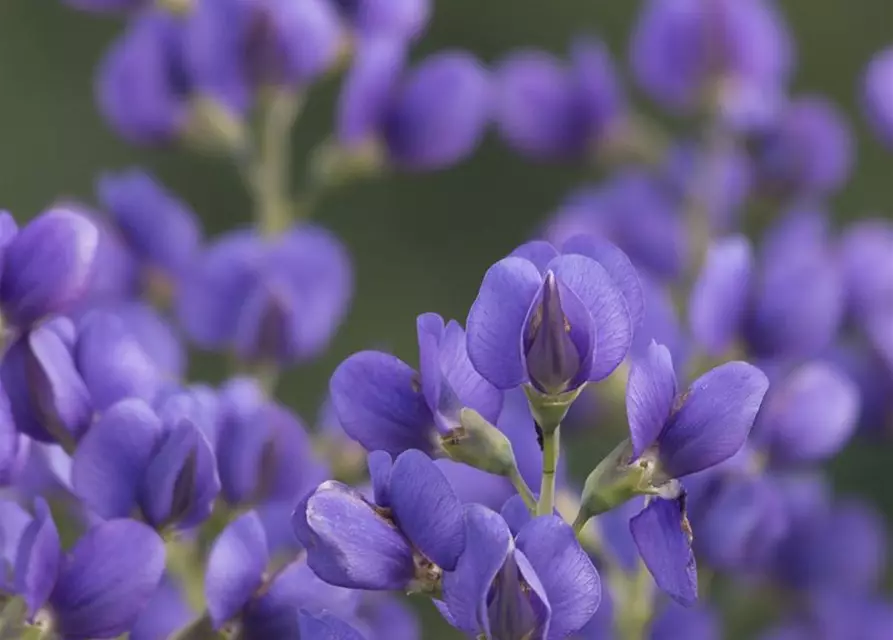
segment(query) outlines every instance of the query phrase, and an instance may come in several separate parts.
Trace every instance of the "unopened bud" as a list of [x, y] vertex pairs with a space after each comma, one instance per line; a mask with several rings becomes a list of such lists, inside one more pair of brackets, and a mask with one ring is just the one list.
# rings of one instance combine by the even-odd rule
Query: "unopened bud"
[[463, 408], [460, 412], [460, 425], [441, 438], [441, 447], [453, 461], [464, 463], [486, 472], [502, 476], [509, 477], [516, 472], [516, 463], [511, 444], [505, 435], [473, 409]]
[[652, 495], [656, 493], [652, 485], [653, 465], [649, 459], [644, 456], [638, 460], [631, 462], [632, 446], [630, 439], [625, 439], [597, 465], [586, 480], [581, 498], [581, 505], [573, 527], [579, 531], [593, 517], [616, 508], [638, 495]]

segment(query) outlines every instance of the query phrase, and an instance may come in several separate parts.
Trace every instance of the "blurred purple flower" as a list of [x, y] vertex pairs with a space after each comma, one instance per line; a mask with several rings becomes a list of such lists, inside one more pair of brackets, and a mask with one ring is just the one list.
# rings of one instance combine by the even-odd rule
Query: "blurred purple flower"
[[150, 601], [162, 577], [165, 559], [164, 543], [159, 536], [146, 525], [127, 519], [109, 520], [89, 530], [67, 554], [63, 552], [55, 524], [45, 502], [40, 498], [36, 503], [34, 518], [23, 532], [16, 556], [14, 592], [25, 599], [30, 618], [45, 608], [49, 611], [56, 632], [67, 638], [86, 638], [111, 639], [129, 631]]
[[756, 575], [768, 569], [778, 544], [786, 533], [788, 522], [784, 501], [779, 497], [774, 483], [768, 477], [739, 474], [716, 474], [697, 498], [689, 500], [689, 512], [693, 529], [697, 534], [694, 539], [694, 548], [698, 557], [712, 568], [744, 576]]
[[706, 4], [699, 0], [649, 0], [633, 32], [630, 50], [632, 70], [639, 84], [652, 99], [671, 109], [691, 112], [708, 100], [732, 125], [756, 126], [772, 115], [784, 91], [793, 66], [794, 51], [792, 39], [774, 2], [767, 0], [720, 0]]
[[387, 453], [379, 450], [370, 455], [369, 462], [376, 503], [369, 502], [357, 491], [338, 482], [328, 480], [304, 499], [295, 511], [293, 523], [297, 537], [306, 548], [308, 564], [319, 577], [331, 584], [349, 588], [373, 590], [419, 590], [433, 592], [443, 572], [455, 569], [466, 543], [462, 506], [444, 475], [425, 454], [417, 450], [406, 450], [393, 461]]
[[193, 93], [193, 82], [187, 70], [184, 57], [185, 29], [183, 21], [178, 17], [164, 11], [151, 9], [136, 16], [109, 49], [99, 66], [95, 89], [99, 110], [113, 130], [129, 141], [142, 144], [155, 144], [169, 142], [177, 138], [187, 126], [190, 108], [189, 103]]
[[353, 279], [349, 257], [345, 248], [330, 232], [318, 227], [300, 226], [270, 240], [248, 230], [231, 232], [214, 243], [199, 256], [178, 290], [177, 312], [186, 334], [200, 347], [209, 349], [232, 348], [240, 358], [251, 361], [265, 361], [286, 365], [318, 355], [326, 346], [346, 313], [352, 293]]
[[160, 530], [173, 526], [188, 529], [202, 522], [209, 516], [220, 486], [212, 448], [201, 429], [192, 421], [181, 417], [178, 421], [164, 420], [144, 401], [137, 399], [126, 399], [109, 408], [90, 429], [73, 456], [72, 482], [75, 493], [100, 517], [108, 519], [129, 515], [138, 507], [145, 521]]
[[132, 252], [150, 273], [144, 274], [144, 280], [157, 273], [168, 278], [177, 278], [189, 268], [198, 252], [202, 237], [202, 233], [198, 219], [190, 208], [160, 184], [149, 174], [137, 169], [131, 169], [123, 172], [102, 174], [97, 185], [98, 197], [101, 205]]
[[451, 624], [470, 636], [509, 638], [535, 637], [550, 640], [560, 640], [576, 633], [588, 622], [599, 607], [601, 596], [601, 580], [592, 562], [579, 545], [570, 526], [556, 516], [543, 516], [528, 522], [514, 537], [502, 516], [480, 505], [465, 506], [466, 546], [455, 569], [444, 574], [443, 603]]
[[16, 233], [14, 221], [5, 217], [0, 225], [0, 245], [3, 249], [3, 268], [0, 283], [0, 306], [5, 322], [23, 330], [50, 315], [65, 313], [73, 308], [87, 292], [95, 263], [100, 234], [96, 225], [85, 216], [67, 208], [56, 208], [39, 215]]
[[484, 276], [478, 296], [470, 309], [467, 323], [469, 358], [479, 373], [499, 389], [511, 389], [527, 382], [544, 393], [561, 393], [607, 377], [626, 356], [636, 327], [640, 324], [644, 313], [641, 285], [629, 259], [614, 245], [594, 237], [578, 236], [564, 243], [561, 253], [545, 241], [534, 241], [523, 245], [491, 267]]
[[577, 234], [585, 234], [607, 238], [623, 250], [636, 266], [658, 279], [672, 279], [681, 274], [689, 259], [689, 242], [685, 222], [675, 193], [653, 175], [637, 170], [624, 170], [600, 188], [585, 188], [571, 194], [554, 215], [544, 231], [543, 237], [558, 246]]
[[828, 195], [840, 189], [847, 182], [852, 169], [854, 152], [852, 134], [846, 121], [835, 105], [823, 98], [810, 96], [798, 98], [786, 106], [776, 121], [756, 135], [753, 142], [756, 188], [783, 197], [797, 197], [807, 195]]
[[651, 627], [650, 640], [675, 640], [683, 638], [687, 640], [721, 640], [723, 636], [721, 619], [717, 612], [705, 606], [685, 608], [671, 600], [655, 618]]
[[830, 591], [834, 593], [869, 593], [877, 586], [885, 566], [887, 534], [882, 517], [868, 506], [855, 500], [843, 500], [804, 513], [802, 517], [793, 521], [790, 530], [778, 546], [774, 560], [773, 573], [780, 582], [793, 588], [808, 591]]
[[256, 90], [266, 87], [302, 88], [333, 66], [340, 50], [343, 35], [337, 13], [327, 0], [303, 0], [297, 3], [287, 0], [199, 0], [186, 23], [185, 60], [196, 91], [212, 97], [223, 104], [232, 104], [240, 114], [252, 104]]
[[89, 390], [77, 369], [75, 357], [76, 332], [74, 324], [66, 317], [56, 317], [19, 336], [9, 347], [0, 362], [0, 382], [10, 401], [11, 413], [17, 429], [28, 437], [44, 442], [60, 442], [67, 446], [81, 438], [92, 420], [93, 408]]
[[158, 585], [152, 597], [130, 630], [128, 637], [132, 640], [167, 640], [173, 634], [188, 624], [195, 614], [187, 603], [181, 588], [174, 579], [165, 574]]
[[867, 118], [875, 133], [887, 147], [893, 147], [893, 45], [875, 54], [867, 67], [863, 80], [863, 107]]
[[480, 62], [470, 54], [460, 51], [446, 51], [428, 57], [411, 70], [405, 70], [406, 47], [404, 42], [383, 38], [361, 41], [354, 61], [342, 88], [338, 106], [336, 133], [339, 143], [348, 150], [356, 150], [365, 145], [381, 143], [388, 161], [401, 168], [412, 170], [430, 170], [446, 168], [468, 157], [477, 145], [489, 120], [491, 106], [490, 81]]
[[265, 528], [268, 546], [273, 553], [296, 546], [291, 526], [291, 515], [295, 505], [307, 492], [328, 477], [329, 472], [325, 464], [316, 459], [310, 439], [303, 424], [290, 410], [266, 398], [254, 380], [237, 378], [229, 381], [220, 391], [220, 423], [216, 446], [217, 467], [220, 475], [222, 497], [233, 507], [253, 505]]
[[834, 341], [841, 323], [844, 304], [843, 278], [825, 231], [815, 225], [822, 224], [820, 214], [809, 211], [793, 211], [778, 222], [765, 236], [760, 254], [755, 256], [746, 237], [733, 236], [715, 241], [709, 249], [701, 272], [692, 290], [690, 320], [694, 339], [713, 356], [722, 355], [738, 343], [750, 353], [763, 358], [782, 357], [806, 357], [820, 353]]
[[152, 402], [161, 388], [164, 374], [149, 355], [145, 347], [128, 328], [121, 316], [108, 312], [98, 310], [89, 312], [82, 318], [77, 327], [77, 341], [75, 349], [75, 361], [77, 369], [87, 387], [95, 410], [103, 411], [120, 400], [133, 397]]
[[535, 159], [561, 159], [578, 157], [592, 151], [622, 115], [625, 106], [623, 93], [607, 48], [598, 40], [580, 39], [572, 47], [570, 64], [566, 65], [548, 53], [535, 50], [523, 50], [513, 53], [503, 60], [495, 71], [496, 121], [505, 140], [520, 153]]
[[466, 352], [466, 334], [455, 320], [445, 324], [439, 315], [429, 313], [420, 315], [417, 320], [420, 365], [418, 373], [393, 355], [375, 351], [363, 351], [350, 356], [334, 372], [330, 382], [331, 400], [343, 430], [370, 451], [385, 450], [395, 457], [407, 449], [419, 449], [433, 456], [438, 449], [437, 434], [443, 435], [458, 426], [459, 411], [464, 407], [473, 408], [491, 422], [496, 421], [502, 406], [502, 394], [474, 370]]
[[791, 465], [822, 461], [831, 458], [843, 448], [856, 428], [860, 409], [859, 388], [843, 371], [825, 362], [811, 361], [798, 366], [773, 382], [760, 411], [751, 438], [752, 445], [763, 452], [770, 464], [777, 466]]

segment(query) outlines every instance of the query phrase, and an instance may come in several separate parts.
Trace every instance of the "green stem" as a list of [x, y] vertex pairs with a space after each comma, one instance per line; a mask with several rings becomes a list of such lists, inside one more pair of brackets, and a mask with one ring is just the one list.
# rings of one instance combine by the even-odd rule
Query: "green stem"
[[509, 478], [525, 504], [532, 513], [536, 513], [537, 509], [537, 499], [516, 467], [510, 473]]
[[291, 130], [302, 105], [301, 95], [279, 89], [273, 89], [265, 98], [258, 140], [257, 154], [249, 176], [253, 193], [257, 226], [261, 232], [267, 235], [275, 235], [287, 229], [292, 220], [292, 205], [289, 181], [291, 153]]
[[540, 494], [536, 509], [536, 515], [551, 515], [554, 509], [555, 487], [555, 476], [560, 447], [560, 425], [550, 432], [543, 430], [543, 467]]

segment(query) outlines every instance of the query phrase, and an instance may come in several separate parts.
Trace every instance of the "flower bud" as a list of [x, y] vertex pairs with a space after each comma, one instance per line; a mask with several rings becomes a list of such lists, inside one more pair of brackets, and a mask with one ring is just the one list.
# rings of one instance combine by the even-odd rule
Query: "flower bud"
[[645, 462], [641, 463], [629, 464], [632, 453], [632, 443], [627, 439], [622, 442], [598, 464], [586, 479], [581, 499], [581, 505], [574, 524], [575, 529], [580, 530], [585, 523], [593, 517], [616, 508], [637, 495], [655, 492], [649, 489], [653, 468]]
[[441, 445], [451, 459], [464, 463], [486, 472], [507, 477], [517, 473], [517, 467], [511, 443], [505, 435], [473, 409], [463, 408], [460, 412], [460, 427], [453, 429], [446, 435], [441, 437]]

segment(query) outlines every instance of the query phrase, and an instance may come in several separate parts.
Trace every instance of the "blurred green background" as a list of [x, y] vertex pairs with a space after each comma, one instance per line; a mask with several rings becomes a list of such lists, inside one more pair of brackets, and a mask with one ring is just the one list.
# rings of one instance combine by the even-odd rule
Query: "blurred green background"
[[[485, 268], [526, 238], [571, 187], [596, 176], [586, 167], [536, 165], [514, 157], [492, 136], [473, 160], [451, 171], [428, 175], [399, 175], [351, 186], [325, 197], [314, 218], [341, 235], [355, 257], [358, 291], [350, 317], [325, 358], [290, 373], [282, 386], [283, 396], [311, 422], [334, 365], [360, 347], [384, 345], [412, 363], [416, 358], [414, 316], [426, 310], [463, 320]], [[57, 198], [74, 197], [91, 203], [94, 179], [99, 171], [139, 164], [148, 167], [197, 210], [211, 234], [249, 221], [250, 204], [233, 167], [225, 159], [202, 157], [174, 149], [150, 150], [133, 148], [116, 138], [104, 125], [93, 106], [93, 67], [122, 25], [121, 21], [79, 13], [54, 0], [0, 0], [0, 204], [21, 220], [34, 215]], [[797, 38], [799, 67], [794, 90], [829, 94], [850, 115], [858, 141], [858, 161], [851, 184], [831, 203], [838, 220], [873, 214], [893, 215], [893, 156], [870, 138], [858, 113], [858, 82], [871, 53], [893, 42], [893, 3], [888, 0], [790, 0], [779, 2]], [[639, 3], [586, 0], [440, 0], [429, 35], [416, 49], [417, 55], [447, 47], [468, 48], [488, 62], [518, 46], [534, 46], [562, 54], [572, 35], [591, 32], [604, 38], [622, 62], [631, 23]], [[893, 512], [893, 446], [855, 444], [832, 466], [840, 490], [867, 495], [890, 516]], [[306, 152], [330, 131], [336, 78], [316, 88], [295, 132], [295, 171], [301, 171]], [[219, 379], [221, 368], [204, 358], [194, 372], [201, 378]], [[599, 445], [598, 426], [585, 436]], [[424, 638], [452, 637], [428, 632]]]

